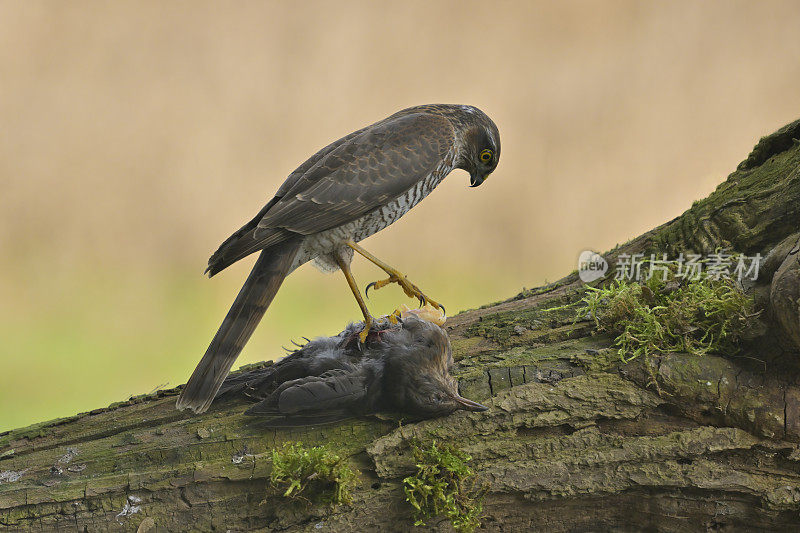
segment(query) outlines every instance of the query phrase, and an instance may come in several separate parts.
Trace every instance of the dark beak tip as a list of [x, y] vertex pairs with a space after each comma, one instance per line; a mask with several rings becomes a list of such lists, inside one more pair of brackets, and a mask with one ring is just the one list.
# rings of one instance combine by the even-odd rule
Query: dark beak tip
[[461, 405], [461, 409], [470, 411], [479, 412], [488, 411], [489, 407], [465, 398], [458, 396], [455, 400]]

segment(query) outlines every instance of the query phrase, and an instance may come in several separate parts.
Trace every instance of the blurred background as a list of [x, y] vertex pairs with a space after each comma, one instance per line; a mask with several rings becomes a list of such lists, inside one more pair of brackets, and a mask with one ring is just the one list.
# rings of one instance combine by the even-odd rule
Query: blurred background
[[[502, 135], [501, 165], [484, 186], [469, 190], [467, 173], [456, 170], [433, 194], [398, 223], [363, 243], [370, 251], [400, 268], [452, 313], [505, 298], [571, 272], [584, 248], [604, 251], [680, 214], [719, 184], [761, 136], [800, 116], [800, 5], [796, 1], [540, 2], [45, 2], [0, 1], [0, 430], [72, 414], [187, 380], [254, 262], [251, 257], [209, 281], [202, 274], [208, 257], [225, 238], [259, 210], [290, 171], [328, 142], [407, 106], [433, 102], [471, 103], [496, 120]], [[289, 277], [237, 365], [280, 356], [292, 338], [336, 333], [360, 313], [340, 273], [326, 276], [307, 265]], [[397, 287], [378, 291], [369, 304], [376, 315], [408, 302]], [[354, 272], [362, 287], [382, 272], [357, 259]]]

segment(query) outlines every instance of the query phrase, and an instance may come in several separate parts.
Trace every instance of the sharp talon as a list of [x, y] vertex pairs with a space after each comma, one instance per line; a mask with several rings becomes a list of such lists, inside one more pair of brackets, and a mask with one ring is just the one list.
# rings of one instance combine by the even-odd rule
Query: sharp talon
[[439, 305], [440, 309], [441, 308], [443, 315], [447, 316], [446, 315], [446, 311], [444, 306], [440, 304]]
[[376, 284], [376, 282], [372, 282], [368, 284], [365, 289], [365, 297], [368, 298], [369, 298], [368, 294], [371, 287], [372, 289]]

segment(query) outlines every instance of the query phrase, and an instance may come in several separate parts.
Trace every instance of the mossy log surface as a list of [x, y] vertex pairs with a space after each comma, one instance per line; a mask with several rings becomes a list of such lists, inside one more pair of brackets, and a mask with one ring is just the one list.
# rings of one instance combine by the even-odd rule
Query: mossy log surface
[[[698, 357], [672, 353], [622, 364], [610, 336], [595, 333], [592, 321], [574, 321], [574, 311], [554, 309], [579, 299], [583, 286], [574, 273], [548, 286], [525, 291], [510, 300], [458, 315], [448, 321], [462, 394], [491, 406], [486, 413], [459, 412], [446, 418], [401, 425], [389, 420], [361, 419], [326, 426], [267, 430], [244, 414], [245, 400], [225, 400], [200, 417], [175, 411], [176, 390], [165, 390], [64, 419], [0, 434], [0, 530], [7, 531], [240, 531], [408, 531], [414, 529], [401, 481], [415, 469], [406, 439], [447, 441], [469, 452], [479, 479], [488, 485], [482, 529], [493, 531], [710, 531], [797, 531], [800, 526], [800, 391], [796, 372], [800, 364], [800, 269], [796, 249], [800, 225], [800, 120], [761, 140], [750, 156], [706, 199], [696, 202], [685, 214], [606, 254], [610, 264], [620, 253], [708, 252], [722, 246], [745, 254], [770, 253], [758, 281], [750, 288], [763, 312], [763, 331], [739, 354]], [[267, 494], [271, 449], [287, 441], [329, 445], [360, 471], [352, 505], [333, 508], [290, 503]], [[435, 520], [417, 530], [450, 531], [448, 522]]]

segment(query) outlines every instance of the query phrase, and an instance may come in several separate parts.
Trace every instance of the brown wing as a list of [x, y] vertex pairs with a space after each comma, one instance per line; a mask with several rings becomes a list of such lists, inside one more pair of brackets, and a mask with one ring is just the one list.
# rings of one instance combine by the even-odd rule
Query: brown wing
[[326, 155], [344, 143], [361, 134], [368, 127], [353, 132], [321, 149], [290, 174], [278, 190], [275, 195], [260, 211], [256, 216], [233, 234], [221, 244], [209, 260], [206, 271], [210, 277], [226, 268], [235, 262], [259, 250], [281, 242], [289, 238], [292, 233], [281, 230], [277, 230], [269, 234], [263, 234], [256, 238], [255, 231], [264, 215], [286, 194], [303, 175]]
[[409, 189], [435, 169], [452, 145], [455, 136], [450, 121], [440, 116], [423, 113], [411, 113], [405, 110], [382, 121], [352, 133], [321, 149], [288, 176], [271, 201], [250, 221], [228, 238], [211, 257], [206, 272], [212, 276], [253, 252], [278, 244], [298, 233], [306, 235], [327, 229], [358, 218]]
[[255, 240], [274, 235], [276, 231], [285, 231], [307, 235], [326, 230], [357, 219], [404, 193], [438, 167], [454, 142], [454, 131], [449, 121], [441, 116], [422, 113], [415, 113], [378, 123], [339, 145], [324, 156], [285, 190], [281, 198], [268, 209], [259, 222], [254, 233]]

